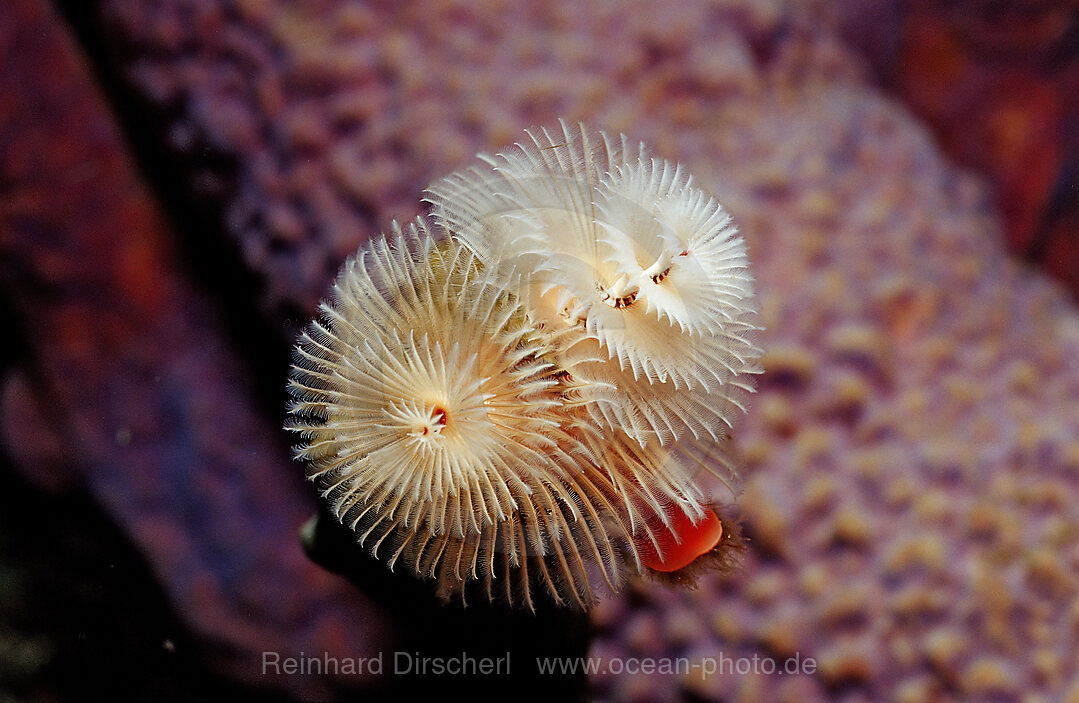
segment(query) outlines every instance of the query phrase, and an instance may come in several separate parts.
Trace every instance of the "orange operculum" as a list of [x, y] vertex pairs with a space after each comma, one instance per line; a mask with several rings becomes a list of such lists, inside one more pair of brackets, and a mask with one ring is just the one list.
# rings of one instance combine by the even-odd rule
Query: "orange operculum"
[[723, 524], [712, 508], [705, 508], [704, 515], [696, 522], [677, 505], [669, 505], [666, 510], [670, 520], [670, 529], [656, 517], [655, 524], [651, 524], [652, 538], [645, 531], [635, 535], [634, 540], [643, 564], [650, 569], [660, 572], [674, 572], [686, 567], [699, 557], [712, 551], [723, 538]]

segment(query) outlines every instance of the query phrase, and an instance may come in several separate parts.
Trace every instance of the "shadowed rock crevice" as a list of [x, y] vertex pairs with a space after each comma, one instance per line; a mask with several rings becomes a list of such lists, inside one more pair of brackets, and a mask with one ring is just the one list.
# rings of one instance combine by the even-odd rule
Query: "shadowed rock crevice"
[[134, 165], [166, 217], [187, 276], [215, 302], [229, 346], [240, 354], [256, 379], [281, 378], [281, 384], [259, 383], [252, 388], [267, 419], [280, 418], [287, 399], [283, 386], [290, 360], [288, 349], [294, 335], [293, 319], [302, 320], [307, 314], [286, 302], [274, 315], [266, 315], [259, 302], [265, 298], [266, 283], [245, 263], [236, 239], [228, 235], [230, 203], [236, 200], [239, 167], [236, 155], [214, 147], [201, 137], [199, 130], [188, 123], [187, 106], [183, 100], [155, 102], [133, 89], [124, 69], [134, 57], [130, 46], [119, 40], [102, 17], [99, 0], [53, 0], [77, 40], [116, 121]]

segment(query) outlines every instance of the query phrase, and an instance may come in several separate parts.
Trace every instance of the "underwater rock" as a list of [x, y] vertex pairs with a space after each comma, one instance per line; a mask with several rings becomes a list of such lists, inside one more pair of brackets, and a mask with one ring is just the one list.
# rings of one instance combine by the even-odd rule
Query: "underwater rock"
[[[43, 422], [62, 443], [61, 451], [15, 451], [15, 458], [49, 457], [82, 474], [78, 479], [145, 552], [159, 581], [186, 624], [214, 655], [212, 666], [241, 680], [264, 686], [263, 652], [323, 652], [342, 657], [368, 656], [390, 639], [383, 616], [369, 600], [304, 557], [296, 532], [314, 509], [273, 421], [261, 416], [253, 400], [253, 381], [230, 346], [213, 304], [188, 278], [162, 213], [136, 174], [118, 132], [80, 56], [45, 2], [18, 0], [0, 8], [0, 47], [9, 84], [0, 105], [2, 203], [0, 207], [0, 286], [17, 324], [25, 370], [7, 384], [17, 390], [5, 394], [5, 444], [22, 448], [41, 433], [14, 420]], [[331, 683], [314, 677], [280, 677], [269, 684], [305, 696], [326, 696]], [[39, 466], [24, 461], [20, 467], [33, 478]], [[38, 405], [26, 412], [26, 398]]]

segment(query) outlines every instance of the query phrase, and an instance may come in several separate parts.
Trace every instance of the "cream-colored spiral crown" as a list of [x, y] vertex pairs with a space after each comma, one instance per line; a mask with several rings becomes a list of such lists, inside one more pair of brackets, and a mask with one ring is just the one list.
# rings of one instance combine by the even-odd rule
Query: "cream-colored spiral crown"
[[538, 589], [561, 602], [587, 606], [601, 589], [618, 590], [626, 575], [649, 570], [644, 561], [681, 542], [675, 515], [701, 522], [720, 498], [712, 489], [736, 490], [728, 446], [733, 422], [742, 411], [760, 352], [752, 343], [755, 309], [744, 243], [717, 201], [694, 186], [681, 169], [627, 144], [563, 125], [560, 133], [528, 132], [528, 141], [429, 188], [436, 229], [420, 220], [374, 241], [345, 264], [321, 313], [296, 344], [288, 428], [301, 436], [295, 455], [306, 462], [332, 512], [379, 558], [437, 580], [441, 592], [466, 594], [469, 583], [479, 583], [486, 595], [532, 606]]

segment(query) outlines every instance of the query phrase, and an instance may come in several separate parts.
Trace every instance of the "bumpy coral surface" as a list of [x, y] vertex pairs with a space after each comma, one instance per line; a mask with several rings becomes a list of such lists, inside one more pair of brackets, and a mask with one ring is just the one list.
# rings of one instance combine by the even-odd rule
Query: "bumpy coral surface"
[[813, 675], [771, 675], [759, 668], [704, 676], [700, 669], [667, 678], [601, 677], [598, 689], [615, 700], [673, 700], [679, 690], [736, 700], [826, 700], [840, 692], [873, 700], [980, 699], [1076, 691], [1076, 561], [1079, 406], [1079, 321], [1061, 292], [1008, 260], [986, 233], [999, 233], [980, 186], [947, 167], [909, 115], [880, 99], [832, 86], [826, 96], [783, 92], [741, 104], [739, 112], [753, 115], [703, 159], [716, 164], [757, 159], [758, 168], [725, 170], [723, 192], [733, 208], [756, 213], [746, 228], [765, 311], [765, 375], [740, 439], [749, 479], [742, 503], [750, 547], [746, 570], [737, 577], [713, 579], [692, 596], [647, 589], [637, 607], [614, 601], [598, 617], [606, 633], [593, 652], [600, 656], [684, 656], [697, 663], [711, 657], [770, 657], [781, 668], [789, 658], [814, 658]]
[[[747, 240], [764, 313], [765, 376], [740, 438], [747, 484], [742, 503], [749, 548], [743, 573], [708, 579], [688, 595], [649, 584], [596, 610], [597, 656], [764, 657], [814, 659], [815, 672], [784, 676], [763, 671], [644, 675], [604, 670], [592, 677], [596, 696], [612, 700], [675, 700], [687, 694], [726, 700], [1053, 700], [1078, 698], [1079, 536], [1079, 315], [1060, 290], [1004, 256], [999, 221], [983, 184], [943, 160], [925, 128], [865, 81], [858, 61], [815, 3], [728, 0], [718, 3], [591, 5], [572, 3], [495, 4], [481, 13], [466, 3], [391, 4], [106, 0], [99, 4], [116, 57], [108, 65], [153, 106], [195, 192], [219, 194], [228, 206], [219, 219], [263, 284], [262, 311], [287, 346], [298, 319], [306, 319], [341, 261], [393, 217], [408, 220], [426, 183], [507, 142], [524, 126], [580, 120], [648, 142], [658, 155], [681, 162], [732, 212]], [[128, 495], [137, 463], [121, 458], [99, 475], [117, 495]], [[173, 595], [182, 610], [200, 602], [183, 592]], [[192, 554], [215, 542], [198, 534]], [[151, 560], [168, 558], [148, 543]]]

